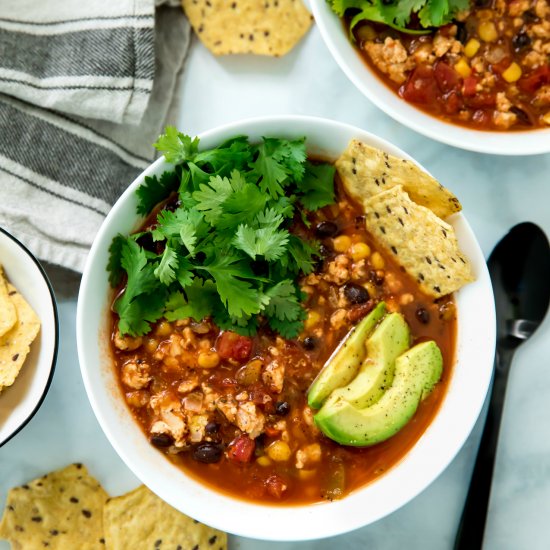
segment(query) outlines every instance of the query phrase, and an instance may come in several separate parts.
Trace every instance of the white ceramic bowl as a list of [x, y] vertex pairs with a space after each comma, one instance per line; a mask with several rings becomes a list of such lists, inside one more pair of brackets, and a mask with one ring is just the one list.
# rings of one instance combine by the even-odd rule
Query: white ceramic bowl
[[331, 9], [326, 0], [310, 0], [311, 9], [326, 46], [344, 73], [366, 97], [387, 114], [406, 126], [435, 140], [464, 149], [479, 152], [510, 156], [515, 155], [530, 155], [550, 152], [550, 128], [527, 131], [493, 132], [470, 129], [449, 123], [427, 114], [399, 97], [383, 83], [367, 65], [350, 41], [345, 27], [340, 19]]
[[[400, 507], [428, 486], [445, 468], [460, 449], [475, 423], [485, 398], [492, 372], [495, 337], [494, 306], [490, 281], [483, 256], [468, 224], [462, 214], [453, 216], [452, 221], [463, 249], [473, 263], [477, 280], [457, 293], [458, 323], [457, 360], [444, 402], [435, 419], [415, 446], [400, 463], [379, 479], [339, 501], [302, 506], [268, 506], [237, 500], [206, 487], [173, 465], [151, 446], [126, 407], [117, 383], [109, 354], [108, 319], [111, 295], [106, 269], [110, 240], [119, 232], [126, 234], [138, 228], [142, 221], [136, 215], [135, 190], [147, 175], [159, 175], [169, 166], [160, 158], [132, 183], [112, 209], [95, 239], [84, 271], [77, 309], [77, 345], [84, 383], [95, 414], [111, 443], [124, 461], [141, 481], [174, 507], [205, 523], [241, 536], [272, 540], [301, 540], [325, 537], [349, 531], [375, 521]], [[332, 121], [302, 117], [271, 117], [235, 123], [201, 134], [200, 147], [210, 148], [235, 135], [248, 135], [253, 141], [265, 136], [293, 138], [307, 136], [307, 146], [310, 153], [334, 159], [343, 151], [352, 137], [396, 155], [411, 158], [390, 143], [357, 128]]]
[[47, 277], [41, 265], [26, 247], [6, 231], [0, 227], [0, 264], [2, 264], [7, 277], [31, 306], [41, 320], [40, 333], [32, 344], [31, 349], [13, 385], [4, 389], [0, 394], [0, 447], [21, 431], [39, 409], [47, 393], [53, 377], [58, 347], [58, 319], [54, 293]]

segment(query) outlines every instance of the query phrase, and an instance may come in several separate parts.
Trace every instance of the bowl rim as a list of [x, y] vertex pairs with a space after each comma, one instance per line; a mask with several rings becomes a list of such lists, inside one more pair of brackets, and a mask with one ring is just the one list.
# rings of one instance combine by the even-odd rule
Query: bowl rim
[[59, 342], [59, 322], [57, 306], [54, 290], [52, 285], [42, 265], [30, 250], [19, 240], [5, 229], [0, 226], [0, 233], [6, 236], [14, 242], [34, 263], [45, 282], [48, 289], [54, 321], [54, 343], [49, 375], [41, 394], [33, 409], [14, 431], [0, 442], [0, 448], [21, 432], [32, 419], [41, 407], [47, 395], [52, 383], [57, 361]]
[[[184, 501], [169, 484], [166, 464], [171, 464], [164, 456], [160, 461], [155, 453], [154, 464], [162, 471], [159, 475], [146, 469], [145, 465], [155, 450], [142, 447], [147, 460], [139, 456], [115, 437], [116, 431], [129, 438], [122, 430], [130, 424], [118, 414], [120, 408], [124, 408], [126, 417], [131, 417], [117, 387], [116, 406], [106, 394], [112, 394], [97, 371], [101, 369], [95, 359], [88, 361], [84, 348], [98, 349], [97, 329], [92, 337], [83, 309], [92, 299], [90, 295], [91, 279], [96, 254], [101, 254], [101, 241], [111, 237], [114, 229], [109, 226], [146, 175], [158, 174], [163, 166], [172, 166], [161, 157], [140, 174], [124, 192], [109, 214], [98, 232], [87, 259], [79, 292], [77, 312], [77, 343], [80, 366], [85, 388], [98, 422], [116, 452], [140, 480], [172, 506], [194, 516], [198, 520], [239, 536], [276, 541], [312, 540], [342, 534], [366, 525], [388, 515], [407, 503], [424, 490], [445, 470], [464, 444], [480, 414], [491, 379], [494, 353], [494, 344], [483, 349], [483, 365], [488, 364], [481, 372], [480, 382], [470, 396], [475, 405], [468, 410], [468, 423], [460, 422], [459, 437], [454, 436], [453, 445], [441, 445], [433, 468], [422, 474], [421, 479], [409, 479], [404, 491], [406, 495], [370, 515], [366, 522], [363, 517], [351, 519], [347, 508], [365, 489], [374, 494], [377, 489], [366, 489], [380, 484], [380, 480], [370, 483], [354, 491], [344, 499], [327, 504], [323, 502], [304, 505], [289, 505], [275, 506], [245, 501], [216, 490], [210, 485], [206, 485], [176, 466], [172, 465], [181, 475], [181, 483], [189, 493]], [[279, 115], [244, 119], [200, 133], [201, 143], [207, 140], [221, 143], [229, 133], [250, 134], [257, 133], [258, 127], [268, 127], [266, 134], [274, 132], [272, 125], [290, 129], [293, 125], [302, 125], [299, 133], [311, 139], [313, 149], [321, 138], [311, 138], [313, 131], [318, 136], [323, 132], [330, 134], [330, 129], [353, 136], [371, 139], [376, 145], [410, 158], [406, 153], [386, 140], [355, 126], [324, 118], [292, 115]], [[487, 323], [487, 342], [495, 343], [494, 303], [487, 267], [477, 240], [464, 216], [458, 213], [455, 219], [465, 233], [478, 261], [479, 269], [480, 291], [484, 299], [492, 301], [483, 318]], [[409, 459], [420, 445], [425, 456], [428, 445], [426, 441], [421, 445], [422, 437], [392, 470], [402, 469], [402, 463], [411, 463], [418, 459]], [[247, 525], [233, 526], [227, 518], [235, 506], [248, 518]], [[424, 434], [431, 431], [449, 397], [456, 376], [452, 376], [445, 398], [437, 414]], [[308, 528], [291, 526], [289, 520], [293, 514], [300, 514], [300, 521], [307, 521]], [[287, 521], [286, 530], [274, 528], [265, 533], [265, 524], [280, 525], [282, 521]], [[201, 499], [191, 505], [187, 501], [197, 493]], [[101, 410], [100, 401], [107, 401], [107, 410]], [[140, 440], [150, 446], [140, 429]], [[140, 218], [133, 213], [133, 227]], [[223, 511], [212, 515], [212, 508]], [[381, 476], [381, 480], [391, 478], [389, 474]], [[215, 499], [218, 506], [207, 505]], [[457, 333], [457, 347], [461, 337]], [[102, 289], [106, 279], [99, 283]], [[100, 271], [105, 272], [104, 268], [95, 267]], [[389, 484], [382, 482], [385, 490]], [[454, 368], [458, 360], [458, 348]], [[115, 422], [110, 415], [116, 415]]]
[[[329, 7], [327, 0], [310, 0], [310, 6], [324, 43], [342, 71], [364, 96], [381, 110], [398, 122], [415, 131], [439, 142], [469, 151], [488, 154], [512, 156], [527, 156], [550, 153], [550, 128], [539, 128], [531, 130], [493, 131], [473, 129], [446, 121], [425, 112], [397, 96], [366, 64], [344, 33], [344, 27], [340, 19]], [[342, 31], [340, 35], [334, 34], [335, 19]], [[358, 61], [364, 70], [357, 72], [350, 64], [359, 65]]]

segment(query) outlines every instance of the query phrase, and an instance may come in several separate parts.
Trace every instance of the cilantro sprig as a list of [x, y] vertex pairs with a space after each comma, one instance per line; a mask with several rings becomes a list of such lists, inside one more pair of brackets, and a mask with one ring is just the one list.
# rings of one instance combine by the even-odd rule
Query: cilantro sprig
[[331, 164], [313, 163], [307, 160], [305, 138], [290, 140], [268, 137], [257, 143], [251, 143], [246, 136], [237, 136], [212, 149], [199, 150], [199, 142], [169, 126], [154, 145], [174, 167], [160, 176], [147, 177], [137, 191], [137, 213], [148, 218], [146, 230], [128, 236], [118, 235], [111, 244], [108, 269], [110, 282], [113, 288], [125, 283], [124, 290], [114, 302], [121, 333], [136, 336], [148, 333], [152, 324], [163, 317], [170, 321], [191, 317], [197, 321], [211, 316], [221, 329], [231, 329], [242, 334], [254, 334], [262, 322], [286, 338], [296, 337], [302, 329], [305, 312], [301, 304], [302, 295], [297, 282], [298, 276], [313, 271], [318, 255], [318, 243], [301, 239], [289, 231], [295, 218], [307, 223], [306, 211], [312, 211], [334, 202], [334, 168]]
[[[397, 30], [411, 34], [426, 34], [433, 28], [440, 27], [452, 21], [458, 12], [468, 9], [470, 4], [470, 0], [327, 0], [334, 12], [340, 17], [351, 16], [350, 25], [350, 34], [357, 24], [364, 20], [387, 25]], [[413, 21], [417, 22], [418, 28], [410, 28], [409, 24]]]

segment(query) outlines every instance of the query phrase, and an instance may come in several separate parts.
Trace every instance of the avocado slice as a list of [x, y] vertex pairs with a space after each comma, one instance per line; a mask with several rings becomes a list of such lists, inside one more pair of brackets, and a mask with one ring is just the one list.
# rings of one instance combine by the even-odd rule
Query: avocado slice
[[347, 337], [333, 353], [315, 379], [308, 391], [308, 403], [310, 407], [318, 409], [333, 390], [349, 383], [355, 375], [366, 354], [365, 345], [366, 339], [386, 312], [385, 302], [380, 302], [365, 318], [352, 329]]
[[360, 367], [356, 376], [347, 386], [333, 391], [329, 398], [332, 402], [342, 398], [358, 408], [365, 408], [375, 403], [391, 385], [394, 377], [395, 359], [410, 348], [410, 329], [403, 316], [398, 313], [390, 313], [378, 325], [366, 342], [366, 358]]
[[361, 410], [341, 397], [334, 401], [329, 399], [314, 418], [317, 425], [326, 436], [343, 445], [358, 446], [369, 446], [382, 442], [395, 434], [409, 421], [416, 411], [420, 401], [428, 395], [441, 376], [443, 364], [441, 352], [433, 340], [416, 345], [396, 359], [393, 384], [376, 403]]

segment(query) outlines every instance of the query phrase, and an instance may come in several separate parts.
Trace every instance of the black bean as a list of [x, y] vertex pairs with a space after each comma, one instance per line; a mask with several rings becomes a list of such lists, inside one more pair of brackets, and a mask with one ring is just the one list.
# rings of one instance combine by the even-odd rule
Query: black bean
[[151, 435], [150, 442], [154, 445], [158, 447], [167, 447], [173, 444], [173, 438], [168, 434], [164, 433], [155, 434]]
[[457, 29], [456, 40], [457, 40], [463, 44], [467, 43], [468, 38], [468, 34], [465, 23], [463, 22], [457, 22], [456, 25], [457, 25]]
[[518, 51], [522, 49], [531, 44], [531, 39], [526, 32], [520, 32], [513, 37], [512, 42], [515, 50]]
[[517, 118], [520, 123], [525, 125], [532, 126], [533, 124], [529, 116], [525, 111], [520, 108], [516, 106], [511, 106], [510, 111], [515, 114], [516, 114]]
[[284, 401], [282, 402], [277, 402], [275, 406], [275, 411], [277, 415], [281, 416], [285, 416], [289, 414], [290, 410], [290, 406], [288, 402]]
[[475, 6], [478, 7], [489, 7], [492, 1], [493, 0], [475, 0]]
[[310, 336], [305, 337], [302, 342], [303, 347], [307, 350], [312, 350], [315, 348], [317, 343], [315, 338], [314, 338]]
[[192, 455], [195, 460], [204, 463], [214, 463], [219, 462], [222, 456], [222, 449], [221, 445], [215, 443], [208, 442], [199, 444], [195, 447], [194, 447]]
[[425, 308], [421, 307], [416, 310], [416, 317], [419, 322], [423, 324], [428, 324], [430, 320], [430, 314]]
[[344, 294], [346, 298], [350, 303], [355, 304], [361, 304], [367, 302], [369, 299], [369, 294], [367, 290], [363, 287], [359, 285], [352, 283], [347, 283], [344, 288]]
[[526, 10], [522, 15], [523, 20], [527, 23], [531, 23], [537, 21], [538, 19], [537, 15], [536, 14], [533, 10]]
[[206, 424], [205, 428], [205, 432], [208, 434], [214, 434], [218, 432], [221, 425], [215, 422], [210, 422]]
[[318, 223], [315, 229], [315, 233], [317, 237], [322, 238], [331, 237], [335, 236], [338, 232], [338, 226], [334, 222], [326, 221]]

